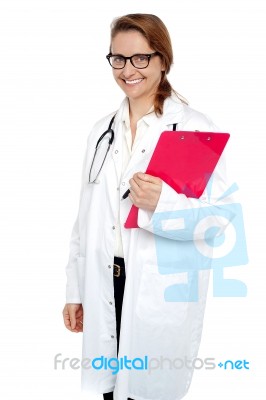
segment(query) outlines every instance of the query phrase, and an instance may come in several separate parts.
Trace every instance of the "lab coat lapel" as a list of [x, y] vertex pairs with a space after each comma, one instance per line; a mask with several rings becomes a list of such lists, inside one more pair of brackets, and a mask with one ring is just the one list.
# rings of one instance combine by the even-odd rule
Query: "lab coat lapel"
[[157, 142], [161, 130], [157, 123], [152, 123], [147, 129], [147, 131], [142, 139], [137, 145], [134, 151], [124, 172], [124, 178], [133, 173], [137, 171], [144, 171], [147, 164], [151, 157], [151, 153]]
[[172, 130], [174, 122], [178, 125], [183, 119], [183, 106], [180, 100], [174, 97], [166, 99], [164, 104], [163, 115], [159, 118], [155, 115], [147, 116], [147, 120], [146, 120], [149, 125], [146, 133], [142, 140], [138, 143], [132, 155], [124, 173], [123, 179], [127, 179], [128, 177], [132, 177], [133, 173], [137, 171], [145, 171], [147, 167], [158, 140], [162, 132], [166, 130]]
[[116, 172], [117, 186], [117, 188], [120, 184], [122, 167], [123, 155], [123, 141], [122, 143], [123, 135], [123, 124], [122, 117], [124, 108], [127, 101], [126, 97], [123, 102], [121, 104], [116, 114], [113, 127], [114, 131], [114, 142], [112, 148], [112, 158], [114, 167]]

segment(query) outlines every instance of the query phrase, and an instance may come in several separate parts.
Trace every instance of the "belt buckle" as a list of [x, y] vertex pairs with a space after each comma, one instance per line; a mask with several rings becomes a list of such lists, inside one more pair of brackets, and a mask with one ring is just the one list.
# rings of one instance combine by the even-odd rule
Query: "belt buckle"
[[113, 264], [114, 268], [114, 275], [115, 277], [119, 277], [120, 276], [121, 268], [118, 264]]

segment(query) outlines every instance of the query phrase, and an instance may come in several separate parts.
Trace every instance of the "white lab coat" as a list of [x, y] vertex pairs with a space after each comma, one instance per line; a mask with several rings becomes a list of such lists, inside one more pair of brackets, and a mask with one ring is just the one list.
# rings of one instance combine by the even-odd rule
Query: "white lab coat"
[[[117, 357], [116, 326], [112, 263], [114, 258], [115, 236], [115, 228], [119, 204], [122, 239], [126, 269], [126, 279], [121, 322], [119, 358], [126, 356], [130, 359], [147, 357], [156, 364], [164, 358], [178, 359], [176, 367], [170, 366], [165, 359], [162, 368], [153, 370], [121, 369], [118, 374], [113, 374], [111, 369], [82, 368], [82, 390], [100, 393], [114, 391], [114, 400], [125, 400], [129, 397], [136, 400], [180, 400], [188, 390], [193, 373], [192, 369], [180, 367], [181, 360], [188, 359], [193, 360], [197, 355], [201, 337], [209, 274], [208, 268], [199, 272], [197, 285], [199, 290], [197, 301], [164, 301], [164, 290], [174, 284], [185, 284], [187, 280], [187, 272], [183, 269], [184, 256], [178, 258], [178, 247], [175, 256], [176, 269], [163, 273], [159, 268], [157, 259], [158, 243], [164, 245], [187, 247], [187, 258], [192, 257], [193, 240], [202, 240], [206, 227], [195, 236], [189, 229], [179, 230], [154, 231], [152, 211], [139, 210], [138, 223], [140, 229], [125, 229], [123, 225], [126, 219], [132, 203], [129, 198], [121, 202], [121, 197], [129, 186], [128, 181], [136, 171], [145, 171], [160, 134], [163, 130], [172, 130], [172, 123], [178, 123], [178, 130], [218, 131], [209, 118], [185, 105], [175, 95], [165, 100], [163, 116], [154, 117], [147, 133], [139, 144], [128, 165], [120, 181], [122, 162], [122, 126], [121, 117], [126, 98], [122, 103], [116, 114], [114, 125], [115, 138], [99, 177], [100, 184], [88, 184], [89, 171], [97, 140], [107, 128], [113, 113], [97, 122], [89, 135], [84, 163], [78, 215], [72, 231], [69, 261], [66, 268], [67, 278], [66, 303], [82, 303], [84, 309], [82, 358], [91, 360], [103, 356], [107, 358]], [[212, 204], [214, 209], [223, 202], [217, 200], [226, 190], [223, 156], [216, 167], [213, 180], [211, 198], [205, 191], [199, 201], [177, 193], [163, 181], [162, 192], [155, 212], [194, 209], [189, 218], [197, 220], [197, 211]], [[180, 290], [184, 290], [184, 285], [180, 285]]]

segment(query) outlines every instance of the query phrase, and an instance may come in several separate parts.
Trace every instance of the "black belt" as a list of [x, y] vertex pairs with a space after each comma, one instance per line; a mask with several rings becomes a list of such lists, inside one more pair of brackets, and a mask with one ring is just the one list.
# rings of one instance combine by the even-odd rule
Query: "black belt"
[[113, 269], [113, 273], [114, 277], [118, 278], [121, 277], [125, 277], [125, 267], [124, 258], [118, 257], [115, 256], [114, 259]]

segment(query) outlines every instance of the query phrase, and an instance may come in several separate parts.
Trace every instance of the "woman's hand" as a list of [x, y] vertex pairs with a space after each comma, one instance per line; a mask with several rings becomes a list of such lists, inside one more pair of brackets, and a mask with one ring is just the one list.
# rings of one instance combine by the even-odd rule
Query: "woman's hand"
[[67, 329], [73, 332], [82, 332], [83, 330], [83, 308], [82, 304], [67, 303], [64, 308], [62, 314], [63, 312], [64, 323]]
[[134, 205], [138, 207], [144, 209], [151, 211], [155, 210], [161, 193], [162, 187], [162, 181], [160, 178], [147, 174], [141, 173], [143, 172], [139, 172], [134, 174], [132, 178], [129, 180], [130, 186], [130, 192], [129, 197]]

